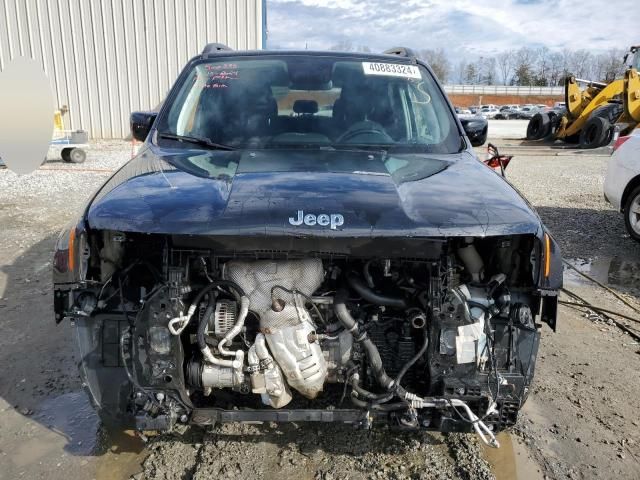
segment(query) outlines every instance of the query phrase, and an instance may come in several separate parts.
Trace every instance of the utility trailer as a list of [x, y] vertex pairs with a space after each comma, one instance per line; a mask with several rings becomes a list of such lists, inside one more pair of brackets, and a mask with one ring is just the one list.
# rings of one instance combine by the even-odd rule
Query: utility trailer
[[69, 163], [83, 163], [86, 159], [86, 151], [89, 147], [88, 138], [88, 132], [84, 130], [66, 130], [64, 124], [63, 117], [68, 111], [68, 107], [64, 105], [54, 112], [54, 131], [52, 139], [50, 142], [50, 148], [60, 151], [60, 155], [63, 161]]

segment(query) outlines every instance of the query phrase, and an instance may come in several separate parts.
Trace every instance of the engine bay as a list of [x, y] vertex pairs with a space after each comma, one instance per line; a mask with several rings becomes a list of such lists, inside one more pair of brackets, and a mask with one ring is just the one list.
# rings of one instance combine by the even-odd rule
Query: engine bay
[[210, 424], [219, 421], [309, 420], [322, 421], [348, 421], [367, 426], [381, 418], [404, 428], [428, 428], [443, 431], [476, 431], [488, 444], [496, 445], [494, 433], [514, 424], [528, 393], [533, 376], [540, 334], [535, 320], [542, 301], [535, 287], [541, 250], [535, 235], [519, 235], [488, 238], [457, 238], [434, 241], [421, 257], [365, 257], [332, 253], [228, 252], [207, 248], [207, 240], [185, 242], [167, 237], [100, 231], [87, 238], [83, 265], [88, 287], [69, 292], [68, 313], [75, 321], [86, 366], [84, 375], [116, 386], [92, 391], [99, 408], [118, 410], [118, 416], [130, 418], [138, 429], [167, 430], [180, 423]]

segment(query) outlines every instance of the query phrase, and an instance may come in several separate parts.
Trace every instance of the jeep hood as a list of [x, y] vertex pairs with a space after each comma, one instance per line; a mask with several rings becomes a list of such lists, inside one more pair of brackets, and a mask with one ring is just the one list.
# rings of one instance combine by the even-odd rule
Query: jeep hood
[[[177, 235], [219, 235], [329, 237], [398, 237], [485, 236], [540, 232], [541, 223], [535, 212], [508, 182], [481, 163], [468, 152], [452, 155], [386, 155], [382, 152], [318, 150], [277, 150], [233, 151], [171, 150], [150, 146], [113, 175], [91, 201], [85, 213], [89, 228]], [[321, 225], [313, 221], [294, 226], [288, 219], [298, 219], [299, 212], [317, 219], [319, 215], [341, 215], [344, 220], [341, 225]]]

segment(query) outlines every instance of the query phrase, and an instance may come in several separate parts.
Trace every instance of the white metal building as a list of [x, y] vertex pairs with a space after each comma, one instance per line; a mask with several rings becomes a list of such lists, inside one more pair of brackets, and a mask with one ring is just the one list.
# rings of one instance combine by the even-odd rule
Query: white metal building
[[67, 105], [70, 111], [65, 117], [66, 128], [88, 130], [91, 138], [122, 138], [129, 134], [129, 115], [131, 111], [152, 109], [160, 103], [187, 60], [200, 52], [206, 43], [221, 42], [235, 49], [258, 49], [264, 46], [266, 31], [265, 0], [0, 0], [0, 72], [6, 63], [17, 56], [27, 56], [41, 61], [45, 74], [49, 77], [57, 106]]

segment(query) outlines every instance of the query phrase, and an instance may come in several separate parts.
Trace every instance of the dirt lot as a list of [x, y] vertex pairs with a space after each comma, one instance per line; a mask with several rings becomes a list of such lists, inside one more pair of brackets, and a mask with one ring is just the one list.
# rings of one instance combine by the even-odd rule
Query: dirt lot
[[[207, 433], [196, 431], [182, 437], [153, 439], [146, 447], [139, 439], [103, 431], [80, 389], [74, 358], [70, 325], [55, 326], [51, 310], [50, 258], [57, 231], [76, 214], [90, 192], [104, 181], [109, 172], [129, 157], [129, 144], [118, 142], [96, 143], [88, 161], [79, 167], [52, 161], [30, 176], [20, 177], [0, 169], [0, 316], [3, 332], [0, 342], [0, 478], [96, 479], [139, 478], [300, 478], [304, 479], [385, 478], [539, 479], [544, 478], [640, 478], [640, 381], [640, 346], [618, 328], [601, 319], [585, 318], [580, 312], [562, 306], [557, 334], [544, 327], [535, 384], [518, 428], [500, 436], [503, 447], [498, 451], [482, 449], [472, 435], [406, 434], [395, 436], [384, 430], [365, 432], [337, 425], [228, 425]], [[621, 216], [610, 209], [601, 196], [602, 176], [607, 157], [519, 147], [512, 140], [502, 140], [516, 156], [508, 171], [510, 179], [536, 207], [561, 245], [565, 258], [635, 301], [640, 273], [640, 247], [625, 234]], [[600, 305], [629, 313], [622, 303], [569, 271], [565, 274], [567, 288]]]

